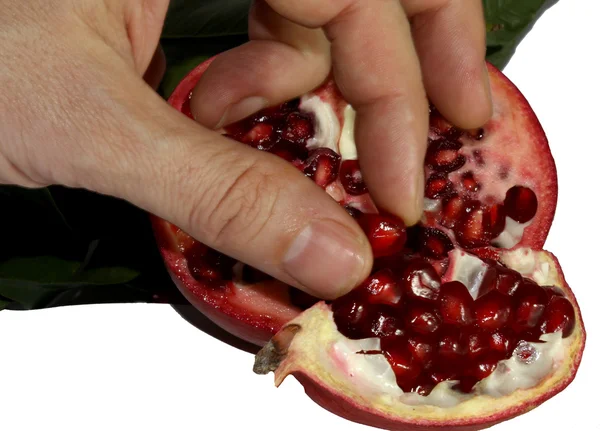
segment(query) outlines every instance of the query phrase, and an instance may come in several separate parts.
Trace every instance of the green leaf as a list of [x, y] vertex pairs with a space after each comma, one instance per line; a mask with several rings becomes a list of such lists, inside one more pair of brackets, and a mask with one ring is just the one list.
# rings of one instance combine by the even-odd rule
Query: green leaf
[[502, 69], [508, 62], [514, 53], [517, 46], [531, 29], [535, 23], [544, 12], [559, 0], [483, 0], [485, 13], [487, 36], [487, 59], [498, 68]]
[[247, 34], [248, 24], [248, 12], [250, 8], [250, 0], [171, 0], [162, 34], [163, 39], [196, 37], [211, 38], [220, 36], [243, 35]]

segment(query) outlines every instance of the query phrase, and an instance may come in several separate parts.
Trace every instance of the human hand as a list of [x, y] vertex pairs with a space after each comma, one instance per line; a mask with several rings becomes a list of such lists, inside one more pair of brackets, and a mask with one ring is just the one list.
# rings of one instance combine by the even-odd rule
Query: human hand
[[[330, 65], [329, 44], [320, 29], [307, 30], [276, 16], [264, 3], [257, 3], [251, 23], [251, 36], [269, 41], [248, 43], [237, 50], [273, 57], [272, 69], [235, 69], [248, 72], [244, 79], [281, 74], [269, 88], [233, 87], [234, 91], [222, 93], [236, 66], [247, 66], [249, 59], [226, 54], [210, 69], [195, 95], [192, 109], [204, 127], [172, 110], [153, 90], [164, 70], [164, 60], [156, 49], [169, 0], [27, 0], [0, 0], [0, 55], [4, 67], [0, 75], [3, 90], [0, 103], [0, 182], [34, 188], [54, 184], [83, 188], [122, 198], [181, 227], [200, 241], [319, 297], [332, 298], [353, 287], [367, 275], [373, 260], [366, 239], [351, 217], [319, 188], [284, 161], [229, 140], [210, 130], [232, 103], [257, 93], [273, 104], [311, 89], [323, 79]], [[409, 205], [406, 199], [421, 195], [418, 182], [426, 140], [427, 105], [406, 19], [395, 1], [382, 1], [377, 10], [364, 1], [328, 2], [329, 8], [306, 1], [301, 6], [279, 0], [268, 3], [286, 17], [310, 26], [323, 28], [330, 38], [334, 71], [344, 94], [358, 110], [357, 138], [367, 183], [379, 206], [414, 222], [418, 217], [420, 203]], [[452, 121], [468, 127], [483, 122], [490, 110], [484, 85], [482, 20], [468, 30], [452, 25], [458, 2], [448, 2], [434, 13], [414, 16], [415, 36], [424, 66], [430, 63], [439, 68], [435, 53], [444, 53], [443, 69], [452, 72], [448, 77], [423, 73], [433, 101]], [[303, 60], [315, 73], [301, 81], [296, 67]], [[397, 164], [386, 164], [379, 174], [371, 168], [385, 155]], [[416, 37], [432, 28], [446, 29], [433, 39]], [[229, 108], [229, 121], [248, 113]], [[447, 53], [449, 33], [455, 35], [451, 44], [456, 56]], [[215, 78], [224, 68], [226, 76]], [[364, 142], [374, 142], [368, 150]]]

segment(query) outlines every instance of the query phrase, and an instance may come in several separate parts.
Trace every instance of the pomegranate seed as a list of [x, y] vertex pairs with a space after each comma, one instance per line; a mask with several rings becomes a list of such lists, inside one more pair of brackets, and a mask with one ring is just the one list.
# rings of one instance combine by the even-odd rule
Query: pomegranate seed
[[458, 361], [467, 353], [467, 349], [462, 340], [459, 331], [446, 331], [439, 337], [438, 348], [438, 356], [445, 361], [454, 362]]
[[390, 269], [384, 269], [377, 272], [364, 281], [359, 288], [365, 289], [369, 294], [367, 297], [367, 301], [372, 304], [378, 304], [394, 306], [399, 304], [403, 295], [401, 288], [396, 281]]
[[426, 335], [433, 334], [439, 330], [440, 326], [440, 321], [433, 308], [422, 305], [414, 305], [406, 311], [405, 322], [408, 327], [416, 333]]
[[454, 228], [454, 232], [459, 243], [459, 244], [465, 248], [472, 248], [485, 246], [489, 245], [490, 239], [485, 229], [484, 222], [484, 211], [478, 201], [469, 201], [464, 204], [462, 213]]
[[306, 176], [312, 179], [318, 185], [324, 188], [331, 183], [337, 178], [340, 161], [340, 156], [332, 150], [328, 148], [319, 148], [311, 151], [305, 165], [304, 172]]
[[544, 311], [545, 307], [549, 300], [547, 292], [532, 281], [527, 279], [514, 291], [514, 327], [519, 331], [525, 331], [535, 328], [538, 324]]
[[273, 133], [273, 126], [269, 124], [263, 123], [259, 123], [251, 129], [242, 137], [241, 141], [254, 147], [260, 150], [268, 150], [273, 144], [271, 137]]
[[333, 316], [339, 332], [351, 339], [357, 339], [369, 337], [368, 313], [365, 306], [354, 290], [350, 292], [332, 303]]
[[292, 112], [287, 116], [281, 135], [284, 139], [298, 143], [305, 143], [306, 140], [313, 136], [314, 130], [311, 119], [307, 116], [296, 112]]
[[425, 228], [420, 231], [420, 251], [426, 256], [439, 259], [445, 257], [454, 247], [449, 237], [443, 232], [437, 229], [431, 228]]
[[401, 219], [391, 216], [380, 214], [362, 214], [357, 221], [365, 233], [369, 241], [372, 248], [374, 257], [387, 256], [398, 252], [402, 250], [407, 238], [405, 225]]
[[473, 314], [472, 310], [474, 302], [472, 297], [465, 285], [458, 281], [453, 281], [443, 284], [440, 289], [439, 300], [440, 303], [439, 308], [443, 323], [455, 326], [466, 326], [471, 324], [473, 320]]
[[437, 370], [430, 374], [430, 377], [436, 384], [445, 381], [451, 380], [455, 380], [458, 374], [457, 372], [451, 369], [447, 369], [441, 370], [442, 369], [438, 370]]
[[472, 192], [473, 193], [478, 191], [480, 187], [480, 184], [475, 180], [474, 175], [472, 171], [468, 171], [461, 176], [461, 180], [463, 188], [468, 192]]
[[498, 271], [496, 265], [492, 262], [486, 262], [484, 261], [487, 265], [482, 278], [479, 289], [477, 293], [477, 298], [481, 297], [492, 291], [497, 289], [498, 277]]
[[418, 377], [421, 372], [421, 368], [417, 361], [415, 361], [409, 351], [406, 340], [405, 342], [397, 342], [392, 346], [388, 347], [384, 353], [395, 374], [398, 385], [405, 391], [410, 391], [410, 386]]
[[521, 186], [515, 186], [507, 191], [504, 203], [507, 215], [519, 223], [525, 223], [533, 219], [537, 211], [538, 204], [536, 195], [531, 189]]
[[470, 375], [478, 380], [481, 380], [487, 377], [497, 368], [498, 358], [494, 355], [487, 355], [482, 358], [476, 361], [471, 368], [468, 373]]
[[200, 281], [230, 280], [233, 274], [232, 270], [235, 260], [213, 249], [207, 247], [199, 243], [194, 243], [200, 246], [195, 245], [186, 252], [186, 256], [189, 270], [194, 278]]
[[479, 128], [477, 129], [472, 129], [467, 131], [467, 135], [472, 139], [476, 140], [480, 140], [483, 139], [484, 135], [484, 130], [483, 128]]
[[441, 173], [433, 173], [428, 179], [425, 188], [425, 197], [432, 199], [436, 199], [441, 198], [450, 194], [453, 190], [453, 186], [445, 174]]
[[450, 141], [446, 139], [437, 139], [439, 140], [432, 141], [428, 147], [425, 161], [427, 166], [439, 172], [450, 172], [460, 169], [465, 164], [466, 160], [465, 156], [458, 153], [458, 151], [462, 146], [461, 142], [454, 141]]
[[382, 339], [391, 337], [395, 343], [397, 338], [405, 335], [402, 321], [397, 317], [391, 314], [393, 310], [383, 308], [371, 312], [369, 317], [370, 325], [369, 325], [371, 336], [382, 338]]
[[452, 229], [455, 225], [461, 214], [463, 209], [463, 202], [461, 197], [457, 193], [449, 196], [443, 200], [441, 224], [446, 227]]
[[308, 151], [305, 146], [296, 144], [292, 142], [284, 140], [278, 140], [275, 144], [268, 149], [268, 151], [290, 162], [293, 162], [299, 160], [305, 160], [308, 156]]
[[296, 306], [304, 310], [309, 308], [317, 303], [321, 301], [321, 299], [313, 296], [305, 292], [295, 288], [290, 287], [289, 294], [291, 303]]
[[463, 376], [459, 382], [458, 384], [453, 386], [453, 389], [458, 390], [464, 393], [470, 393], [473, 389], [473, 388], [478, 381], [476, 378], [467, 376]]
[[509, 328], [503, 328], [491, 334], [490, 341], [490, 349], [495, 352], [504, 357], [508, 358], [514, 349], [517, 341], [515, 333]]
[[435, 352], [434, 345], [434, 340], [425, 336], [421, 335], [413, 335], [408, 338], [408, 347], [414, 360], [418, 362], [421, 367], [425, 369], [432, 366]]
[[400, 279], [403, 289], [410, 297], [421, 300], [432, 302], [436, 301], [438, 297], [441, 284], [440, 278], [433, 266], [423, 259], [416, 258], [409, 261], [403, 270]]
[[541, 320], [540, 329], [543, 334], [548, 333], [552, 333], [562, 331], [562, 337], [565, 338], [572, 334], [575, 326], [575, 312], [573, 306], [567, 298], [559, 296], [553, 296], [550, 300], [544, 311]]
[[559, 296], [564, 297], [564, 292], [559, 288], [555, 286], [543, 286], [542, 288], [544, 289], [547, 294], [549, 298], [556, 296]]
[[472, 359], [476, 358], [489, 351], [489, 345], [488, 340], [486, 334], [471, 331], [466, 335], [467, 341], [467, 351], [466, 353], [469, 358]]
[[344, 160], [341, 164], [339, 176], [343, 187], [346, 192], [351, 195], [361, 195], [367, 193], [367, 188], [359, 168], [359, 164], [357, 160]]
[[482, 297], [478, 298], [475, 302], [474, 308], [477, 325], [484, 330], [493, 331], [498, 330], [508, 322], [511, 316], [511, 306], [509, 297], [497, 291], [492, 291]]
[[508, 268], [499, 265], [496, 269], [498, 274], [498, 276], [495, 288], [500, 292], [506, 295], [513, 295], [516, 291], [523, 283], [523, 278], [518, 272]]
[[497, 237], [504, 231], [506, 222], [506, 216], [505, 211], [503, 205], [499, 204], [495, 204], [485, 210], [483, 216], [483, 226], [488, 238], [492, 239]]

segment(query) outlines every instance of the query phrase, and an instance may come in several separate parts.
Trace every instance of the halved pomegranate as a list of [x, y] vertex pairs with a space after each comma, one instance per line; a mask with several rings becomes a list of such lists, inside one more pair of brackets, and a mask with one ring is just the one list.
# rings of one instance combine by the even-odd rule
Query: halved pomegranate
[[[425, 211], [419, 224], [408, 229], [400, 219], [378, 212], [363, 181], [354, 140], [354, 110], [345, 102], [332, 79], [300, 98], [261, 111], [220, 131], [232, 139], [285, 158], [320, 186], [356, 219], [371, 242], [375, 258], [373, 272], [363, 284], [343, 297], [327, 303], [303, 293], [199, 243], [177, 227], [155, 217], [153, 221], [161, 253], [177, 286], [198, 309], [229, 332], [263, 347], [256, 358], [255, 373], [274, 371], [277, 385], [291, 373], [304, 385], [308, 394], [325, 408], [357, 422], [388, 429], [481, 429], [529, 410], [565, 388], [573, 380], [581, 359], [586, 337], [580, 310], [554, 256], [541, 250], [553, 219], [557, 195], [556, 170], [543, 130], [523, 96], [502, 73], [490, 65], [489, 69], [494, 107], [494, 117], [480, 130], [461, 130], [451, 125], [431, 106], [429, 144], [425, 160]], [[174, 107], [190, 117], [189, 99], [193, 88], [211, 62], [207, 60], [182, 81], [169, 100]]]
[[[573, 379], [580, 363], [586, 336], [579, 308], [554, 256], [547, 252], [521, 248], [499, 253], [499, 261], [483, 260], [459, 249], [450, 253], [448, 270], [438, 279], [436, 300], [427, 301], [408, 295], [393, 305], [375, 305], [374, 299], [383, 295], [371, 285], [391, 283], [377, 278], [377, 273], [363, 285], [329, 305], [321, 301], [286, 325], [256, 356], [254, 371], [262, 375], [274, 370], [277, 387], [290, 373], [298, 379], [312, 399], [325, 408], [352, 421], [389, 430], [480, 430], [529, 411], [565, 388]], [[503, 293], [504, 283], [500, 273], [508, 273], [518, 278], [518, 286], [511, 295]], [[412, 289], [400, 275], [394, 287], [405, 294]], [[432, 271], [432, 267], [422, 264], [422, 271]]]
[[[397, 252], [404, 247], [429, 259], [439, 259], [438, 266], [445, 266], [443, 257], [456, 246], [466, 249], [486, 248], [490, 250], [526, 246], [536, 249], [543, 245], [553, 219], [557, 194], [556, 171], [542, 128], [522, 95], [502, 73], [490, 65], [489, 69], [494, 100], [494, 116], [483, 129], [466, 131], [452, 127], [432, 106], [430, 121], [429, 149], [426, 159], [426, 209], [420, 224], [405, 231], [401, 221], [378, 215], [362, 177], [354, 143], [354, 110], [344, 100], [332, 80], [300, 98], [264, 110], [221, 131], [232, 138], [261, 150], [272, 152], [287, 160], [322, 187], [355, 217], [372, 238], [377, 257]], [[153, 216], [153, 223], [159, 247], [173, 280], [190, 302], [213, 321], [235, 335], [262, 346], [285, 324], [318, 300], [273, 279], [200, 244], [180, 229]], [[168, 100], [173, 107], [191, 117], [189, 102], [192, 90], [213, 59], [208, 59], [182, 80]]]

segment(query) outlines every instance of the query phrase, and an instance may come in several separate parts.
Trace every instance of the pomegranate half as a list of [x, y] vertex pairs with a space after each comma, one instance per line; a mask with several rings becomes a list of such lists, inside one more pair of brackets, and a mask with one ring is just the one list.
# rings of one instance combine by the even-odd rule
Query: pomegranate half
[[[420, 224], [407, 230], [407, 246], [430, 259], [442, 257], [456, 246], [469, 250], [510, 248], [526, 246], [537, 249], [542, 247], [553, 219], [557, 196], [556, 170], [544, 132], [526, 100], [510, 81], [490, 64], [489, 69], [494, 105], [494, 116], [482, 129], [465, 131], [452, 127], [432, 106], [430, 117], [430, 142], [425, 163], [426, 177], [425, 211]], [[221, 131], [236, 140], [287, 159], [323, 188], [361, 222], [362, 226], [375, 236], [380, 235], [386, 220], [367, 216], [377, 212], [361, 176], [353, 137], [354, 111], [344, 100], [331, 79], [302, 97], [262, 111]], [[261, 346], [288, 322], [318, 300], [290, 287], [199, 243], [176, 226], [156, 217], [152, 217], [157, 243], [172, 279], [188, 300], [211, 320], [236, 336]], [[195, 68], [181, 81], [168, 100], [174, 108], [191, 117], [189, 102], [192, 90], [212, 61], [212, 57]], [[376, 255], [380, 246], [386, 246], [384, 238], [373, 244]], [[443, 258], [437, 265], [445, 265]]]

